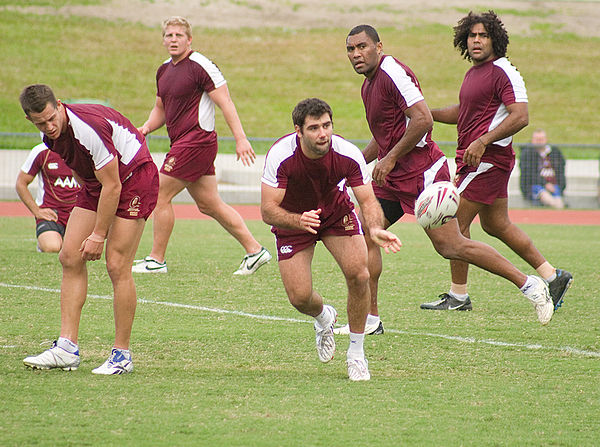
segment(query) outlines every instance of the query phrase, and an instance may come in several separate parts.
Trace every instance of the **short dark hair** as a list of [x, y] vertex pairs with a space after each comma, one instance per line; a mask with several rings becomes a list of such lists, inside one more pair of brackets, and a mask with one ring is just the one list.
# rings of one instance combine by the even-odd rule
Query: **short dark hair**
[[364, 24], [353, 27], [349, 32], [347, 37], [365, 32], [368, 37], [375, 43], [380, 42], [380, 38], [375, 28], [369, 25]]
[[471, 58], [468, 52], [467, 43], [467, 39], [471, 29], [476, 24], [481, 23], [490, 37], [491, 38], [493, 50], [496, 57], [505, 57], [509, 41], [509, 37], [503, 23], [493, 10], [489, 10], [488, 12], [477, 14], [470, 11], [468, 15], [461, 19], [454, 28], [454, 47], [460, 50], [463, 57], [471, 62]]
[[293, 124], [301, 128], [303, 127], [307, 116], [318, 118], [327, 113], [332, 120], [332, 109], [326, 102], [318, 98], [308, 98], [299, 102], [294, 109], [292, 113]]
[[20, 95], [19, 99], [23, 110], [28, 117], [32, 113], [41, 113], [46, 107], [49, 104], [56, 108], [58, 103], [54, 94], [51, 88], [44, 84], [33, 84], [24, 88]]

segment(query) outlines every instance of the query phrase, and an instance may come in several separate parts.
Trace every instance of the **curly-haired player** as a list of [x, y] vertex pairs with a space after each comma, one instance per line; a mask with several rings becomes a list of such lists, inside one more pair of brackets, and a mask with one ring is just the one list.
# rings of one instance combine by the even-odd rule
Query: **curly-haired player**
[[[459, 103], [445, 108], [431, 110], [434, 121], [457, 125], [458, 141], [456, 156], [457, 168], [455, 182], [461, 195], [457, 216], [460, 230], [466, 237], [470, 237], [470, 225], [478, 214], [482, 228], [489, 234], [500, 239], [529, 264], [549, 283], [549, 290], [555, 311], [562, 303], [563, 298], [573, 279], [569, 272], [554, 268], [537, 249], [528, 235], [510, 221], [508, 213], [508, 182], [515, 163], [515, 154], [512, 147], [512, 136], [528, 124], [528, 98], [523, 78], [506, 57], [506, 51], [509, 41], [508, 35], [501, 21], [492, 10], [478, 14], [471, 12], [459, 21], [455, 28], [454, 45], [473, 65], [466, 73], [459, 94]], [[452, 280], [450, 292], [441, 294], [435, 302], [421, 304], [422, 308], [435, 310], [462, 309], [461, 303], [471, 304], [467, 291], [468, 263], [457, 260], [450, 260]], [[522, 291], [530, 286], [529, 281], [523, 285]]]

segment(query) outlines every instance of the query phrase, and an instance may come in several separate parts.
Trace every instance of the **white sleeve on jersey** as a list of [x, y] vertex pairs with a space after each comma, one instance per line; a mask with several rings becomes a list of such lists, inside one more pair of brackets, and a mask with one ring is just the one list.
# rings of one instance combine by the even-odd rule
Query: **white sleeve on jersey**
[[[505, 56], [493, 62], [493, 64], [501, 69], [506, 75], [512, 86], [515, 98], [515, 102], [522, 102], [527, 103], [528, 101], [527, 93], [524, 81], [520, 73], [510, 62]], [[493, 118], [487, 130], [490, 131], [494, 129], [507, 118], [509, 114], [505, 104], [501, 104]], [[513, 140], [512, 135], [507, 137], [493, 142], [493, 144], [503, 147], [508, 146]]]
[[505, 57], [500, 58], [493, 62], [494, 64], [503, 70], [511, 83], [513, 88], [515, 98], [515, 102], [528, 102], [527, 92], [523, 78], [520, 73], [515, 66], [511, 64], [509, 60]]
[[266, 157], [261, 181], [267, 185], [273, 187], [278, 187], [279, 183], [277, 179], [278, 170], [282, 162], [292, 156], [296, 148], [296, 134], [294, 133], [282, 138], [275, 143], [273, 145], [269, 150]]
[[416, 103], [424, 99], [423, 95], [406, 72], [402, 66], [398, 64], [394, 58], [390, 56], [386, 56], [381, 65], [381, 69], [389, 76], [396, 86], [398, 90], [405, 100], [407, 107], [410, 107]]
[[223, 75], [217, 66], [212, 61], [201, 54], [194, 51], [189, 58], [193, 61], [199, 64], [209, 76], [214, 84], [216, 89], [217, 88], [227, 83]]
[[114, 155], [109, 150], [104, 143], [102, 139], [91, 126], [82, 120], [74, 113], [66, 108], [73, 131], [75, 137], [78, 141], [86, 150], [90, 152], [96, 170], [100, 169], [114, 159]]
[[24, 173], [29, 173], [30, 170], [37, 156], [44, 150], [48, 149], [45, 143], [40, 143], [31, 149], [26, 159], [21, 168]]
[[363, 184], [371, 183], [371, 176], [368, 170], [366, 162], [363, 155], [361, 151], [357, 146], [341, 137], [337, 135], [332, 135], [332, 146], [335, 151], [356, 161], [360, 168], [363, 179]]

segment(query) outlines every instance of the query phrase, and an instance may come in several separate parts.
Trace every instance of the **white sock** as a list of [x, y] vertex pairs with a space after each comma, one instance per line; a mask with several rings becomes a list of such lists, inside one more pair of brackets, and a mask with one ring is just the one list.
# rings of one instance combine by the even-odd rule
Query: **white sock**
[[555, 273], [550, 276], [551, 277], [545, 278], [544, 279], [549, 283], [555, 280], [557, 276], [555, 271]]
[[468, 294], [457, 294], [454, 292], [450, 291], [449, 294], [450, 295], [459, 301], [464, 302], [468, 298]]
[[347, 353], [347, 358], [356, 360], [364, 358], [364, 333], [360, 334], [350, 332], [349, 336], [350, 338], [350, 342], [349, 347]]
[[326, 305], [323, 305], [322, 312], [318, 315], [315, 318], [318, 324], [321, 328], [325, 328], [327, 325], [331, 323], [331, 313]]
[[379, 315], [374, 315], [368, 314], [366, 322], [367, 325], [378, 325], [380, 321], [380, 319]]
[[72, 354], [78, 354], [78, 345], [70, 340], [66, 338], [63, 337], [59, 337], [57, 341], [57, 346]]
[[532, 287], [535, 286], [536, 282], [535, 277], [531, 276], [533, 275], [528, 275], [525, 283], [520, 289], [522, 293], [526, 296], [529, 296], [529, 293]]

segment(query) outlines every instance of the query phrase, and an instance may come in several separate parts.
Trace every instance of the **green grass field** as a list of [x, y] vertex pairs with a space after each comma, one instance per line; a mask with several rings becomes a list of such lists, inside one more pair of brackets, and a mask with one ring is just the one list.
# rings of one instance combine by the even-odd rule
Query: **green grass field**
[[[0, 360], [4, 370], [0, 376], [0, 446], [40, 445], [265, 446], [430, 446], [596, 446], [600, 429], [600, 276], [595, 265], [600, 248], [600, 227], [536, 225], [522, 225], [550, 261], [573, 272], [575, 280], [564, 305], [547, 327], [541, 327], [529, 302], [508, 282], [473, 267], [470, 278], [473, 313], [436, 313], [419, 310], [418, 306], [449, 287], [448, 263], [435, 253], [417, 224], [398, 224], [392, 227], [405, 243], [401, 253], [384, 257], [384, 273], [380, 286], [380, 309], [387, 333], [365, 340], [373, 380], [362, 383], [349, 383], [344, 362], [348, 338], [337, 336], [338, 352], [331, 364], [320, 364], [315, 351], [312, 324], [288, 304], [275, 261], [248, 278], [231, 277], [243, 254], [241, 248], [213, 221], [178, 220], [168, 250], [169, 274], [136, 277], [139, 300], [131, 345], [136, 371], [128, 376], [96, 377], [90, 371], [106, 359], [113, 339], [111, 289], [103, 261], [89, 264], [89, 298], [84, 308], [80, 331], [81, 368], [74, 372], [26, 370], [21, 360], [46, 348], [39, 343], [58, 336], [60, 267], [56, 256], [36, 253], [33, 218], [0, 218]], [[319, 244], [313, 264], [314, 286], [340, 313], [339, 323], [345, 323], [345, 284], [331, 256]], [[248, 225], [261, 242], [273, 251], [274, 240], [266, 225], [252, 220]], [[532, 270], [475, 226], [472, 237], [492, 243], [527, 273]], [[137, 256], [145, 256], [151, 247], [151, 228], [148, 224]]]
[[[139, 126], [145, 121], [154, 103], [156, 68], [168, 57], [161, 43], [159, 27], [73, 16], [25, 14], [3, 9], [0, 34], [20, 37], [6, 40], [2, 55], [12, 63], [3, 65], [0, 80], [0, 132], [35, 132], [33, 126], [25, 120], [18, 103], [18, 95], [24, 86], [36, 82], [49, 83], [61, 99], [95, 98], [107, 101]], [[346, 57], [345, 40], [348, 29], [249, 29], [229, 30], [195, 28], [193, 47], [215, 61], [223, 71], [247, 134], [251, 137], [277, 138], [291, 130], [291, 110], [299, 100], [312, 96], [322, 97], [333, 107], [336, 132], [350, 139], [370, 139], [359, 90], [363, 77], [355, 74]], [[592, 101], [600, 88], [600, 78], [596, 76], [600, 47], [598, 38], [572, 35], [550, 27], [536, 26], [529, 35], [510, 34], [509, 57], [525, 77], [529, 98], [530, 125], [515, 137], [516, 143], [528, 142], [535, 127], [547, 128], [551, 141], [558, 143], [598, 144], [596, 101]], [[386, 53], [394, 55], [410, 66], [418, 76], [428, 105], [433, 108], [455, 103], [463, 76], [470, 66], [452, 46], [452, 27], [419, 23], [405, 29], [379, 28]], [[433, 137], [439, 141], [456, 141], [456, 131], [453, 126], [436, 124]], [[567, 156], [598, 158], [598, 151], [577, 149]], [[231, 135], [221, 116], [217, 113], [217, 130], [222, 137]], [[258, 152], [265, 152], [269, 145], [258, 145]], [[519, 15], [516, 11], [506, 10], [503, 15]], [[446, 147], [445, 151], [452, 156], [454, 147]], [[33, 2], [53, 5], [60, 2]], [[156, 133], [166, 135], [164, 128]], [[4, 1], [0, 5], [16, 2]]]

